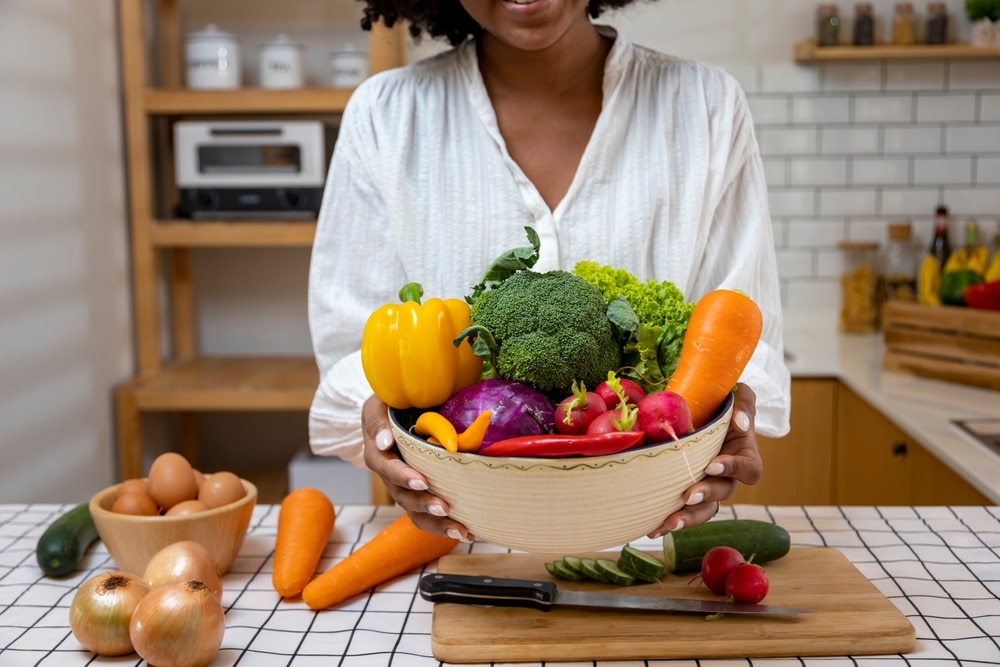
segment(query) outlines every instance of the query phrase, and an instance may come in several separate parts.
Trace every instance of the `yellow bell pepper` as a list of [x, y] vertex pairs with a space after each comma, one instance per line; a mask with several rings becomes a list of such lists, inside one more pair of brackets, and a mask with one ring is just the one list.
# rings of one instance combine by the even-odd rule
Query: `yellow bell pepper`
[[988, 251], [986, 247], [979, 243], [979, 228], [975, 221], [970, 220], [965, 225], [965, 245], [950, 255], [941, 273], [945, 274], [951, 272], [963, 270], [971, 270], [983, 275], [987, 268]]
[[429, 408], [442, 404], [456, 392], [480, 380], [483, 360], [474, 354], [468, 341], [456, 346], [453, 341], [458, 334], [470, 325], [470, 308], [464, 300], [431, 298], [421, 305], [423, 290], [418, 283], [409, 283], [399, 291], [401, 304], [385, 304], [370, 315], [362, 334], [361, 357], [364, 373], [376, 396], [390, 407], [401, 409], [410, 408]]

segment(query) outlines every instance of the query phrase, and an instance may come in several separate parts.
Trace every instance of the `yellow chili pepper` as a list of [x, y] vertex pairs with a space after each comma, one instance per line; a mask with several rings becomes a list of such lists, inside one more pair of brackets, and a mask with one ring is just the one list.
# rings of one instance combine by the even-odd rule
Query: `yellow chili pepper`
[[455, 428], [448, 419], [439, 413], [431, 411], [421, 413], [414, 424], [413, 431], [418, 435], [436, 439], [439, 444], [449, 452], [454, 453], [458, 452], [458, 435]]
[[376, 396], [389, 406], [395, 408], [429, 408], [442, 404], [456, 392], [479, 381], [482, 373], [482, 360], [474, 354], [467, 341], [456, 347], [453, 341], [458, 334], [470, 325], [470, 308], [464, 300], [431, 298], [424, 304], [419, 303], [424, 291], [418, 283], [409, 283], [400, 290], [400, 304], [385, 304], [371, 314], [363, 330], [361, 346], [361, 359], [364, 373]]
[[481, 445], [485, 434], [490, 424], [492, 416], [492, 410], [483, 410], [476, 418], [462, 433], [458, 434], [458, 451], [463, 452], [474, 452], [478, 451]]

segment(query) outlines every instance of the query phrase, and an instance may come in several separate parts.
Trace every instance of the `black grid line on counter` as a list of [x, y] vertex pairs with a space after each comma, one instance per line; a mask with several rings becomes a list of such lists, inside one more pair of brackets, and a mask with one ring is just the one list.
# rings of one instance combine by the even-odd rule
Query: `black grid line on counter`
[[[907, 655], [885, 656], [719, 660], [660, 660], [522, 664], [604, 667], [623, 667], [627, 665], [717, 667], [728, 665], [763, 667], [798, 665], [804, 667], [983, 666], [1000, 664], [1000, 507], [785, 507], [738, 505], [723, 508], [718, 518], [751, 518], [778, 523], [789, 531], [794, 546], [825, 546], [840, 549], [908, 618], [916, 629], [917, 646]], [[422, 573], [434, 571], [434, 564], [396, 579], [329, 610], [315, 613], [298, 600], [282, 600], [272, 589], [271, 576], [278, 506], [266, 505], [256, 507], [247, 537], [223, 584], [227, 634], [212, 667], [272, 667], [448, 667], [431, 656], [431, 604], [417, 595], [417, 583]], [[45, 578], [35, 562], [35, 545], [44, 528], [73, 505], [0, 505], [0, 667], [146, 664], [136, 657], [102, 658], [82, 649], [68, 628], [68, 609], [77, 586], [92, 575], [115, 567], [100, 541], [88, 551], [78, 570], [65, 578]], [[336, 527], [318, 568], [326, 569], [365, 543], [400, 514], [395, 507], [338, 506]], [[509, 551], [483, 542], [456, 547], [462, 553], [505, 553]], [[660, 541], [644, 539], [632, 542], [641, 549], [657, 550]]]

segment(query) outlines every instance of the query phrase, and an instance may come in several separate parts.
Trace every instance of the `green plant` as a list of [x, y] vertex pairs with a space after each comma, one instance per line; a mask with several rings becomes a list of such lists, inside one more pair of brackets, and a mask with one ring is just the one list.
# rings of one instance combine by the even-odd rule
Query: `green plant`
[[1000, 0], [966, 0], [966, 12], [970, 21], [975, 22], [985, 19], [993, 21], [1000, 21]]

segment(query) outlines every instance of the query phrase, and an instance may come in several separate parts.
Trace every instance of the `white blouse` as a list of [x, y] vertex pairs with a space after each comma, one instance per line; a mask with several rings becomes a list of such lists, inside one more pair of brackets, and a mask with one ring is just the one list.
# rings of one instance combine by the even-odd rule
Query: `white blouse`
[[422, 283], [426, 297], [464, 297], [493, 259], [506, 249], [528, 245], [523, 227], [532, 226], [541, 236], [541, 256], [535, 270], [570, 269], [582, 258], [629, 270], [639, 277], [673, 281], [691, 302], [714, 288], [738, 288], [755, 300], [765, 314], [763, 336], [742, 378], [757, 394], [756, 431], [777, 438], [789, 429], [790, 375], [783, 358], [782, 321], [777, 270], [764, 174], [746, 100], [736, 81], [720, 68], [661, 54], [632, 44], [611, 29], [601, 28], [616, 39], [605, 64], [603, 108], [564, 200], [552, 211], [509, 155], [478, 68], [473, 41], [420, 62], [372, 76], [354, 92], [345, 110], [327, 180], [311, 260], [309, 294], [310, 327], [321, 379], [310, 413], [310, 442], [315, 454], [340, 456], [363, 467], [360, 409], [372, 392], [361, 371], [359, 348], [363, 326], [371, 311], [397, 299], [398, 288], [411, 281]]

